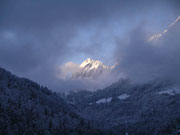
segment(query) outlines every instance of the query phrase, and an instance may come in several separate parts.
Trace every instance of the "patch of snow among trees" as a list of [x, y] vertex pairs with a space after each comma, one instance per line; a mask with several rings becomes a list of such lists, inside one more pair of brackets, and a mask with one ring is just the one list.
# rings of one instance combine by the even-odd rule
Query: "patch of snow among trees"
[[158, 92], [158, 94], [167, 94], [173, 96], [177, 93], [176, 92], [175, 89], [171, 89], [167, 90]]
[[127, 98], [131, 96], [127, 94], [121, 94], [121, 95], [117, 97], [121, 100], [123, 100]]
[[111, 96], [110, 98], [106, 98], [108, 99], [104, 98], [97, 101], [95, 102], [98, 104], [103, 103], [107, 103], [111, 102], [112, 98]]

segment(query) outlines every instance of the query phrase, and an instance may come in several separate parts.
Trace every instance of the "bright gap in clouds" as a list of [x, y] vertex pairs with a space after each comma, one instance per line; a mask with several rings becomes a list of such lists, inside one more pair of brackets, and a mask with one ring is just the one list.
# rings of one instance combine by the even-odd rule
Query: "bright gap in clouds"
[[100, 26], [98, 26], [102, 24], [97, 24], [93, 25], [87, 26], [84, 28], [79, 29], [76, 35], [71, 41], [69, 44], [69, 48], [73, 50], [73, 51], [77, 53], [72, 57], [68, 58], [67, 61], [72, 61], [79, 64], [87, 58], [97, 59], [109, 65], [114, 64], [113, 57], [113, 53], [116, 45], [114, 41], [114, 36], [113, 31], [109, 28], [107, 26], [107, 29], [103, 28]]

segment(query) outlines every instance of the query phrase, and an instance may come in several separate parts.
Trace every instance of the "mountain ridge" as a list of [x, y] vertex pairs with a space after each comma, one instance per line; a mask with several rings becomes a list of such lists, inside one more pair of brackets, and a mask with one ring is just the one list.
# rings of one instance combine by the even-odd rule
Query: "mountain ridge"
[[94, 128], [91, 123], [87, 123], [89, 122], [81, 116], [79, 110], [74, 106], [69, 104], [61, 98], [55, 93], [51, 91], [47, 88], [25, 78], [20, 78], [14, 75], [2, 68], [0, 68], [0, 134], [5, 135], [43, 135], [61, 135], [59, 134], [68, 135], [90, 135], [95, 134], [93, 135], [98, 135], [105, 134], [99, 130]]
[[163, 37], [165, 34], [169, 32], [169, 30], [176, 26], [176, 24], [180, 22], [180, 16], [178, 16], [175, 21], [170, 24], [167, 29], [163, 30], [163, 32], [152, 35], [148, 38], [148, 42], [156, 41]]
[[[94, 92], [86, 91], [82, 91], [71, 93], [66, 97], [66, 101], [71, 101], [74, 105], [78, 106], [83, 113], [98, 126], [101, 125], [102, 129], [112, 129], [114, 135], [122, 134], [122, 135], [126, 133], [136, 135], [150, 135], [154, 134], [159, 135], [165, 134], [174, 135], [178, 135], [180, 128], [180, 95], [174, 87], [169, 81], [160, 81], [156, 80], [142, 84], [137, 84], [133, 83], [129, 80], [122, 79], [117, 82], [106, 88], [98, 90]], [[152, 130], [147, 130], [147, 128], [150, 129]]]

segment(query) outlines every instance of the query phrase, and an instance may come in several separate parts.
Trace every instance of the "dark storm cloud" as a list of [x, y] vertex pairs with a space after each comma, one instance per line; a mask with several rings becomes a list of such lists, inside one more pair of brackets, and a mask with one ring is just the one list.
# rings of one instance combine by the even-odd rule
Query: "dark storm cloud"
[[[111, 23], [118, 21], [125, 21], [131, 22], [141, 16], [145, 16], [151, 12], [153, 7], [157, 11], [160, 6], [162, 10], [161, 13], [165, 14], [168, 9], [176, 7], [178, 4], [171, 4], [174, 2], [166, 1], [150, 1], [138, 0], [134, 1], [130, 0], [129, 1], [125, 0], [87, 0], [32, 0], [28, 1], [20, 0], [0, 0], [0, 66], [12, 71], [17, 74], [23, 76], [28, 77], [43, 84], [56, 88], [60, 88], [63, 81], [57, 80], [56, 77], [56, 69], [58, 65], [66, 61], [67, 58], [70, 58], [81, 53], [93, 54], [102, 48], [101, 43], [95, 44], [95, 41], [87, 47], [77, 46], [84, 49], [76, 49], [69, 43], [76, 37], [79, 30], [88, 26], [95, 26], [95, 24], [99, 23], [98, 27], [102, 27], [105, 30], [107, 25], [110, 31], [111, 27]], [[173, 10], [175, 15], [179, 10]], [[103, 31], [98, 33], [103, 35]], [[170, 2], [171, 6], [169, 7]]]
[[[170, 28], [169, 28], [167, 33], [166, 33], [156, 41], [148, 41], [147, 38], [147, 33], [145, 30], [145, 26], [140, 26], [136, 27], [133, 31], [130, 32], [129, 36], [130, 37], [126, 39], [126, 42], [121, 41], [123, 40], [118, 40], [117, 43], [120, 46], [117, 46], [116, 59], [120, 62], [119, 67], [120, 70], [127, 75], [127, 77], [131, 79], [136, 82], [145, 82], [156, 79], [164, 80], [168, 80], [172, 82], [173, 83], [180, 83], [180, 60], [179, 62], [180, 54], [180, 41], [179, 37], [180, 33], [180, 21], [174, 25]], [[120, 44], [124, 44], [121, 47]]]

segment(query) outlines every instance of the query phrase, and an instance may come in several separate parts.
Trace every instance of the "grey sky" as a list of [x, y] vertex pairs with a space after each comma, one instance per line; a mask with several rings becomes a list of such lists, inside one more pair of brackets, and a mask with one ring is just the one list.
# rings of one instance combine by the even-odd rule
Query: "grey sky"
[[[75, 0], [31, 0], [27, 1], [21, 0], [0, 0], [0, 65], [18, 75], [27, 77], [44, 85], [46, 85], [53, 89], [58, 90], [66, 89], [64, 84], [69, 85], [69, 82], [65, 82], [56, 78], [57, 71], [57, 67], [69, 61], [73, 61], [79, 63], [88, 57], [101, 60], [106, 64], [111, 65], [117, 62], [119, 62], [117, 57], [121, 57], [119, 54], [115, 53], [118, 49], [123, 50], [122, 40], [121, 44], [117, 43], [117, 38], [119, 40], [128, 38], [130, 34], [128, 33], [141, 24], [145, 24], [149, 35], [157, 32], [167, 27], [167, 25], [173, 21], [180, 13], [179, 2], [178, 0], [151, 0], [153, 1], [145, 0]], [[73, 84], [79, 85], [79, 83], [73, 82]], [[132, 52], [123, 51], [129, 54]]]

